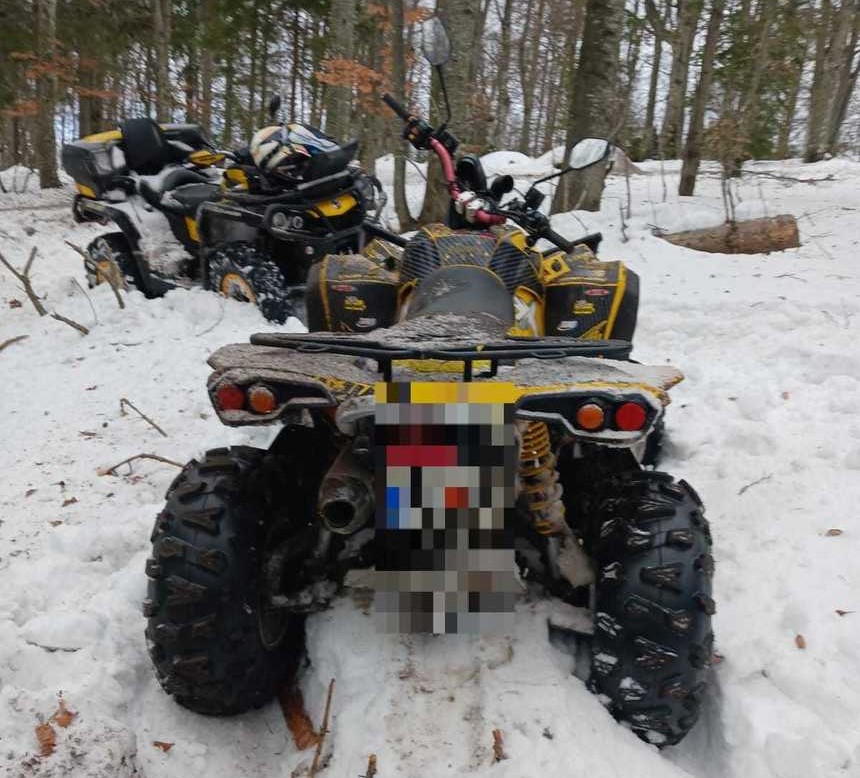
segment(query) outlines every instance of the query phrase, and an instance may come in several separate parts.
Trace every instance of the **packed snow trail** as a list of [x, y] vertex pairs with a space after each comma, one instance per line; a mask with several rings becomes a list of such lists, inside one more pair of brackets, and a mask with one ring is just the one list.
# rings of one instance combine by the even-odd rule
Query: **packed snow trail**
[[[685, 228], [721, 219], [718, 179], [703, 176], [697, 198], [664, 202], [659, 164], [644, 164], [647, 175], [631, 177], [633, 213], [622, 244], [619, 211], [626, 183], [612, 178], [602, 213], [559, 216], [552, 226], [570, 237], [600, 229], [606, 234], [602, 257], [624, 259], [644, 280], [635, 359], [682, 368], [688, 379], [672, 391], [664, 469], [692, 483], [707, 504], [717, 556], [715, 628], [720, 661], [702, 720], [682, 745], [660, 753], [617, 725], [573, 673], [574, 658], [547, 640], [548, 601], [520, 603], [514, 634], [503, 638], [379, 636], [363, 601], [347, 594], [331, 611], [309, 619], [310, 664], [301, 681], [311, 719], [321, 721], [329, 679], [336, 678], [326, 776], [364, 774], [370, 752], [378, 755], [380, 777], [569, 775], [722, 778], [843, 778], [860, 775], [860, 567], [860, 527], [855, 517], [860, 498], [860, 266], [860, 164], [835, 159], [818, 165], [759, 163], [751, 167], [788, 176], [835, 179], [813, 186], [763, 179], [741, 184], [742, 213], [799, 216], [803, 248], [773, 256], [707, 257], [653, 238], [650, 227]], [[233, 719], [210, 719], [184, 711], [159, 689], [146, 653], [141, 612], [149, 534], [175, 467], [143, 459], [112, 477], [96, 471], [144, 451], [182, 462], [212, 447], [234, 444], [266, 445], [273, 431], [232, 430], [218, 424], [205, 393], [206, 358], [215, 348], [272, 328], [250, 307], [199, 290], [179, 291], [152, 302], [133, 292], [121, 312], [106, 286], [83, 293], [72, 280], [86, 287], [80, 259], [62, 240], [85, 245], [100, 228], [74, 224], [58, 192], [0, 196], [0, 251], [19, 268], [34, 244], [40, 249], [31, 277], [47, 306], [92, 328], [86, 338], [59, 322], [38, 316], [6, 269], [0, 269], [0, 340], [28, 335], [0, 352], [4, 442], [0, 458], [0, 775], [178, 778], [189, 775], [285, 777], [309, 764], [314, 752], [296, 753], [277, 703]], [[57, 734], [56, 753], [40, 759], [33, 728], [56, 710], [59, 691], [77, 717]], [[120, 414], [124, 396], [169, 433], [166, 439], [134, 413]], [[492, 765], [492, 730], [502, 730], [507, 760]], [[515, 159], [522, 175], [538, 175], [543, 162]], [[677, 164], [666, 163], [666, 191], [677, 189]], [[165, 753], [152, 742], [174, 743]]]

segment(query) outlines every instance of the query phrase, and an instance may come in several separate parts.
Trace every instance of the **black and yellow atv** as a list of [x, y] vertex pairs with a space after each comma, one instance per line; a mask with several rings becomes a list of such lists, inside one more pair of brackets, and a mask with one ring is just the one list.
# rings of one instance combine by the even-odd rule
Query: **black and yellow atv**
[[[457, 211], [469, 229], [429, 226], [410, 239], [393, 271], [384, 258], [329, 256], [318, 265], [308, 289], [308, 317], [321, 333], [253, 335], [250, 344], [226, 345], [210, 357], [209, 396], [221, 422], [229, 426], [281, 425], [270, 448], [219, 448], [187, 464], [171, 486], [153, 532], [146, 613], [148, 646], [160, 683], [180, 704], [204, 714], [233, 714], [262, 704], [295, 675], [304, 647], [304, 616], [327, 607], [353, 570], [370, 568], [379, 628], [386, 632], [446, 634], [507, 631], [523, 591], [543, 592], [593, 611], [589, 687], [618, 719], [651, 744], [678, 743], [698, 720], [712, 656], [711, 537], [702, 502], [689, 484], [643, 466], [647, 438], [662, 425], [670, 389], [684, 377], [673, 366], [644, 366], [629, 360], [636, 308], [631, 274], [619, 263], [599, 263], [585, 245], [552, 233], [531, 192], [521, 203], [498, 204], [505, 182], [483, 193], [473, 163], [454, 173], [452, 138], [386, 100], [406, 120], [409, 139], [439, 155]], [[573, 148], [570, 170], [605, 163], [610, 144], [591, 138]], [[537, 254], [532, 244], [541, 237], [564, 247]], [[520, 233], [501, 229], [507, 218], [521, 226]], [[478, 187], [462, 189], [466, 173]]]
[[266, 187], [247, 149], [229, 153], [213, 149], [196, 125], [161, 125], [148, 118], [126, 120], [117, 130], [92, 135], [64, 146], [61, 160], [78, 187], [72, 210], [77, 221], [96, 221], [114, 228], [88, 244], [86, 268], [90, 285], [98, 284], [109, 274], [121, 284], [137, 288], [148, 297], [159, 297], [171, 289], [199, 284], [236, 299], [256, 303], [267, 318], [280, 323], [295, 312], [302, 316], [305, 278], [312, 262], [328, 252], [362, 251], [375, 229], [396, 241], [379, 227], [371, 212], [379, 195], [378, 183], [351, 164], [356, 148], [353, 143], [317, 157], [293, 186]]

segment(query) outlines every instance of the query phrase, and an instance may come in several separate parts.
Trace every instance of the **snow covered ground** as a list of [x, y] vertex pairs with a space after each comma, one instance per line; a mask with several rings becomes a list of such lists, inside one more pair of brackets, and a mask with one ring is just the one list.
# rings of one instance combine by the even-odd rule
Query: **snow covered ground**
[[[722, 216], [718, 179], [706, 175], [694, 200], [678, 201], [676, 163], [665, 163], [666, 203], [659, 163], [645, 164], [646, 175], [632, 177], [632, 214], [622, 243], [619, 204], [625, 202], [625, 179], [612, 178], [602, 213], [560, 216], [553, 227], [566, 235], [604, 230], [603, 257], [622, 258], [643, 277], [642, 304], [635, 356], [641, 361], [677, 365], [688, 377], [673, 393], [665, 469], [691, 482], [705, 499], [715, 535], [717, 648], [722, 656], [703, 718], [682, 746], [660, 753], [617, 725], [573, 673], [573, 657], [548, 643], [546, 623], [552, 602], [522, 602], [515, 633], [505, 638], [379, 636], [362, 608], [349, 597], [309, 623], [310, 667], [301, 681], [310, 716], [320, 722], [329, 678], [336, 677], [331, 732], [332, 759], [325, 776], [363, 775], [369, 752], [378, 754], [380, 778], [464, 775], [526, 778], [561, 775], [726, 778], [846, 778], [860, 775], [860, 537], [860, 347], [856, 333], [860, 324], [860, 164], [834, 159], [818, 165], [759, 163], [752, 170], [785, 176], [833, 179], [812, 185], [759, 176], [746, 179], [739, 191], [748, 214], [793, 212], [799, 218], [803, 248], [771, 256], [706, 256], [667, 244], [651, 235], [651, 227], [695, 226]], [[187, 712], [162, 693], [151, 670], [143, 639], [144, 564], [152, 522], [175, 468], [143, 460], [111, 477], [97, 471], [143, 451], [183, 462], [213, 446], [243, 443], [266, 445], [270, 431], [230, 430], [219, 425], [205, 396], [206, 356], [218, 346], [270, 328], [254, 309], [198, 290], [178, 291], [152, 302], [133, 292], [121, 312], [106, 286], [85, 293], [82, 264], [63, 239], [84, 245], [98, 229], [72, 223], [65, 193], [0, 195], [0, 251], [19, 268], [34, 244], [40, 250], [31, 277], [47, 306], [92, 328], [86, 337], [52, 319], [38, 317], [10, 274], [0, 267], [0, 343], [21, 334], [29, 337], [0, 351], [0, 410], [5, 423], [0, 468], [0, 775], [23, 776], [291, 776], [313, 753], [297, 753], [276, 704], [234, 719], [208, 719]], [[56, 753], [40, 760], [34, 728], [56, 710], [58, 693], [78, 716], [58, 732]], [[493, 728], [503, 731], [507, 761], [491, 765]], [[166, 438], [133, 412], [120, 413], [123, 396], [163, 427]], [[174, 743], [166, 753], [152, 742]]]

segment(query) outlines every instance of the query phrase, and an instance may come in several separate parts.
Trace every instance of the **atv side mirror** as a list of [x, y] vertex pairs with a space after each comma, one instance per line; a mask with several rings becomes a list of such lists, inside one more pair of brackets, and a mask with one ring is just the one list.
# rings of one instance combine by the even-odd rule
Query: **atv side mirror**
[[450, 39], [444, 26], [438, 17], [434, 16], [419, 23], [418, 28], [420, 35], [420, 42], [422, 53], [430, 64], [438, 68], [445, 64], [450, 57], [451, 51]]
[[282, 100], [281, 95], [276, 93], [271, 98], [268, 105], [268, 110], [269, 116], [272, 121], [275, 121], [282, 104]]
[[503, 175], [495, 178], [490, 187], [490, 193], [495, 200], [498, 201], [506, 194], [512, 191], [514, 187], [514, 178], [510, 175]]
[[599, 163], [607, 159], [612, 149], [612, 145], [606, 139], [590, 138], [585, 138], [574, 145], [571, 150], [568, 159], [568, 170], [582, 170]]

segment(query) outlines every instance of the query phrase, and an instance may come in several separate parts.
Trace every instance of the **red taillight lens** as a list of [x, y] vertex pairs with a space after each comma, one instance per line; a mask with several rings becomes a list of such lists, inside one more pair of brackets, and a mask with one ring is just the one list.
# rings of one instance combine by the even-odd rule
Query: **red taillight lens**
[[252, 411], [259, 414], [268, 414], [274, 411], [277, 406], [277, 400], [272, 390], [261, 384], [257, 384], [248, 389], [248, 404]]
[[230, 384], [224, 384], [217, 389], [216, 394], [216, 400], [218, 408], [225, 411], [243, 409], [245, 402], [245, 394], [243, 390], [237, 386]]
[[637, 431], [643, 428], [645, 424], [647, 416], [646, 410], [642, 405], [632, 402], [628, 402], [619, 406], [615, 412], [615, 426], [622, 431]]

